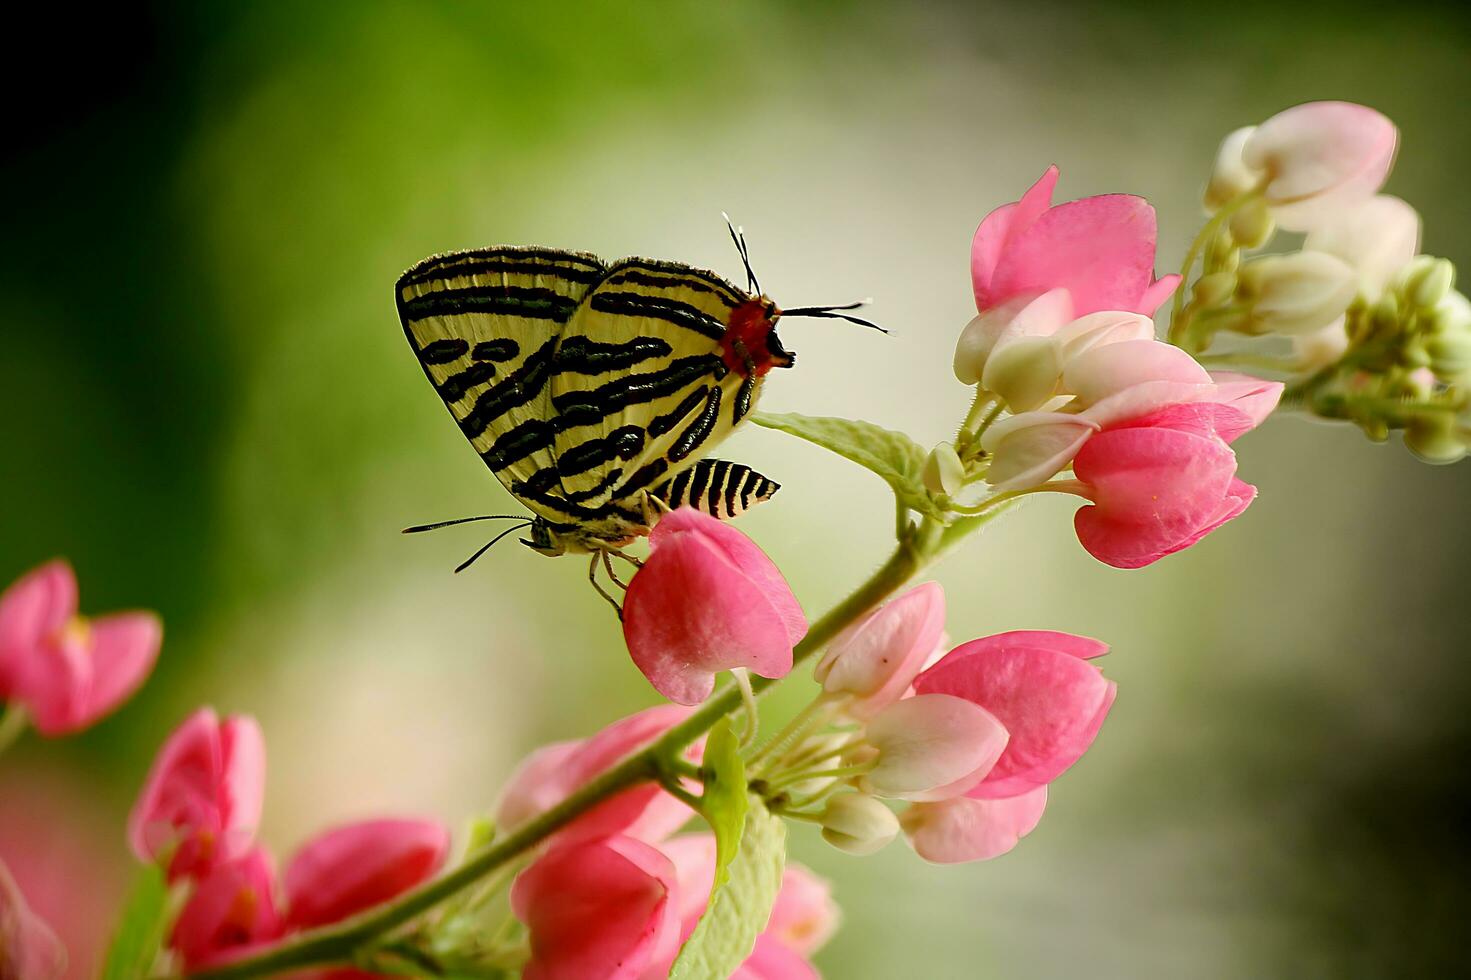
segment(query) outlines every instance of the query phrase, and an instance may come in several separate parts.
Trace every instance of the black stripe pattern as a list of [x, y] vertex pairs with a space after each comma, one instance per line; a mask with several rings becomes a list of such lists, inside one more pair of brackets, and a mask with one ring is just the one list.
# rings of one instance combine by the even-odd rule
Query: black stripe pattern
[[672, 509], [689, 506], [722, 520], [737, 517], [757, 504], [771, 498], [781, 486], [746, 465], [717, 459], [702, 459], [652, 491], [652, 495]]

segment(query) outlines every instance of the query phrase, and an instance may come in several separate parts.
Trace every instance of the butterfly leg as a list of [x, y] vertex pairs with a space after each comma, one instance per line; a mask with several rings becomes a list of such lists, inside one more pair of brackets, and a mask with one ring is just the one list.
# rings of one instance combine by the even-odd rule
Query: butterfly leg
[[611, 582], [622, 590], [626, 592], [628, 587], [626, 583], [620, 579], [614, 570], [610, 553], [606, 551], [601, 552], [603, 566]]
[[589, 582], [598, 593], [612, 606], [621, 622], [623, 615], [623, 608], [616, 598], [604, 589], [597, 579], [597, 572], [600, 562], [607, 562], [607, 551], [596, 550], [592, 552], [589, 570]]

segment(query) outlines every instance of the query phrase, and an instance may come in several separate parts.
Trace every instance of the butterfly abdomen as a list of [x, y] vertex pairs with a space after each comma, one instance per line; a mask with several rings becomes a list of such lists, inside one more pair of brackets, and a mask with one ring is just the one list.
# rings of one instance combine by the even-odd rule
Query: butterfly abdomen
[[653, 495], [672, 509], [689, 506], [722, 520], [737, 517], [755, 505], [772, 497], [781, 486], [746, 465], [716, 459], [702, 459], [653, 491]]

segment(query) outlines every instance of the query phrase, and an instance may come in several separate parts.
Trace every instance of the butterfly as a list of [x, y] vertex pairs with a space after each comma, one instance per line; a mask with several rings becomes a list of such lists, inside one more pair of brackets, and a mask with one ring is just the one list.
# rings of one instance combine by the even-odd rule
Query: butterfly
[[[724, 520], [773, 495], [780, 485], [743, 465], [703, 457], [751, 414], [770, 370], [792, 367], [795, 359], [776, 334], [782, 316], [836, 317], [875, 327], [843, 312], [862, 304], [782, 310], [759, 289], [742, 235], [731, 229], [748, 276], [745, 290], [712, 272], [673, 262], [632, 257], [607, 264], [590, 253], [535, 247], [501, 246], [431, 256], [403, 273], [394, 290], [405, 334], [428, 379], [477, 453], [508, 491], [534, 515], [508, 528], [459, 567], [464, 568], [504, 535], [529, 528], [524, 544], [545, 555], [591, 553], [590, 579], [601, 561], [615, 582], [609, 554], [634, 561], [620, 549], [649, 532], [662, 510], [691, 505]], [[489, 515], [409, 528], [414, 531], [512, 515]]]

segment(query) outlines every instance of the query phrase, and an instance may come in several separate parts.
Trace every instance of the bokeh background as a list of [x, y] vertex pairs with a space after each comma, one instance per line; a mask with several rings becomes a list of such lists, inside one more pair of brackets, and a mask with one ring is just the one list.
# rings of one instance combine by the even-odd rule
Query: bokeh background
[[[1426, 214], [1425, 249], [1471, 265], [1471, 29], [1455, 5], [990, 3], [976, 4], [167, 3], [31, 11], [50, 23], [27, 36], [38, 61], [8, 60], [0, 370], [0, 583], [58, 553], [75, 561], [89, 611], [141, 605], [162, 611], [169, 633], [156, 676], [127, 708], [83, 737], [50, 743], [31, 737], [0, 761], [0, 852], [74, 947], [74, 976], [85, 976], [129, 872], [122, 822], [158, 742], [198, 703], [259, 716], [271, 750], [265, 837], [283, 854], [326, 823], [386, 812], [437, 814], [456, 823], [488, 807], [517, 758], [540, 742], [580, 735], [653, 700], [577, 562], [548, 561], [507, 544], [460, 577], [449, 570], [484, 539], [474, 528], [404, 539], [402, 525], [511, 507], [425, 384], [396, 323], [390, 288], [399, 271], [431, 252], [506, 241], [673, 258], [738, 274], [719, 212], [744, 223], [763, 286], [788, 306], [873, 296], [891, 338], [820, 320], [783, 328], [801, 366], [769, 384], [762, 408], [866, 417], [932, 442], [952, 431], [967, 398], [948, 370], [954, 335], [971, 314], [966, 249], [976, 221], [1058, 162], [1062, 199], [1119, 189], [1148, 195], [1160, 211], [1160, 269], [1175, 267], [1200, 219], [1198, 192], [1221, 134], [1303, 100], [1339, 97], [1378, 106], [1402, 126], [1402, 156], [1388, 186]], [[1047, 818], [1022, 847], [990, 864], [932, 869], [899, 845], [867, 860], [842, 856], [799, 828], [794, 852], [834, 881], [847, 923], [817, 961], [828, 977], [1357, 977], [1455, 975], [1468, 966], [1463, 934], [1471, 871], [1466, 580], [1471, 464], [1433, 469], [1356, 431], [1277, 419], [1237, 447], [1261, 498], [1243, 519], [1188, 552], [1136, 573], [1105, 569], [1076, 546], [1066, 500], [1032, 504], [940, 568], [957, 639], [1017, 627], [1053, 627], [1107, 638], [1121, 696], [1096, 748], [1056, 786]], [[815, 614], [886, 555], [893, 516], [885, 487], [867, 474], [775, 432], [743, 431], [726, 448], [786, 485], [742, 526], [769, 549]], [[806, 698], [803, 679], [774, 702], [783, 711]]]

